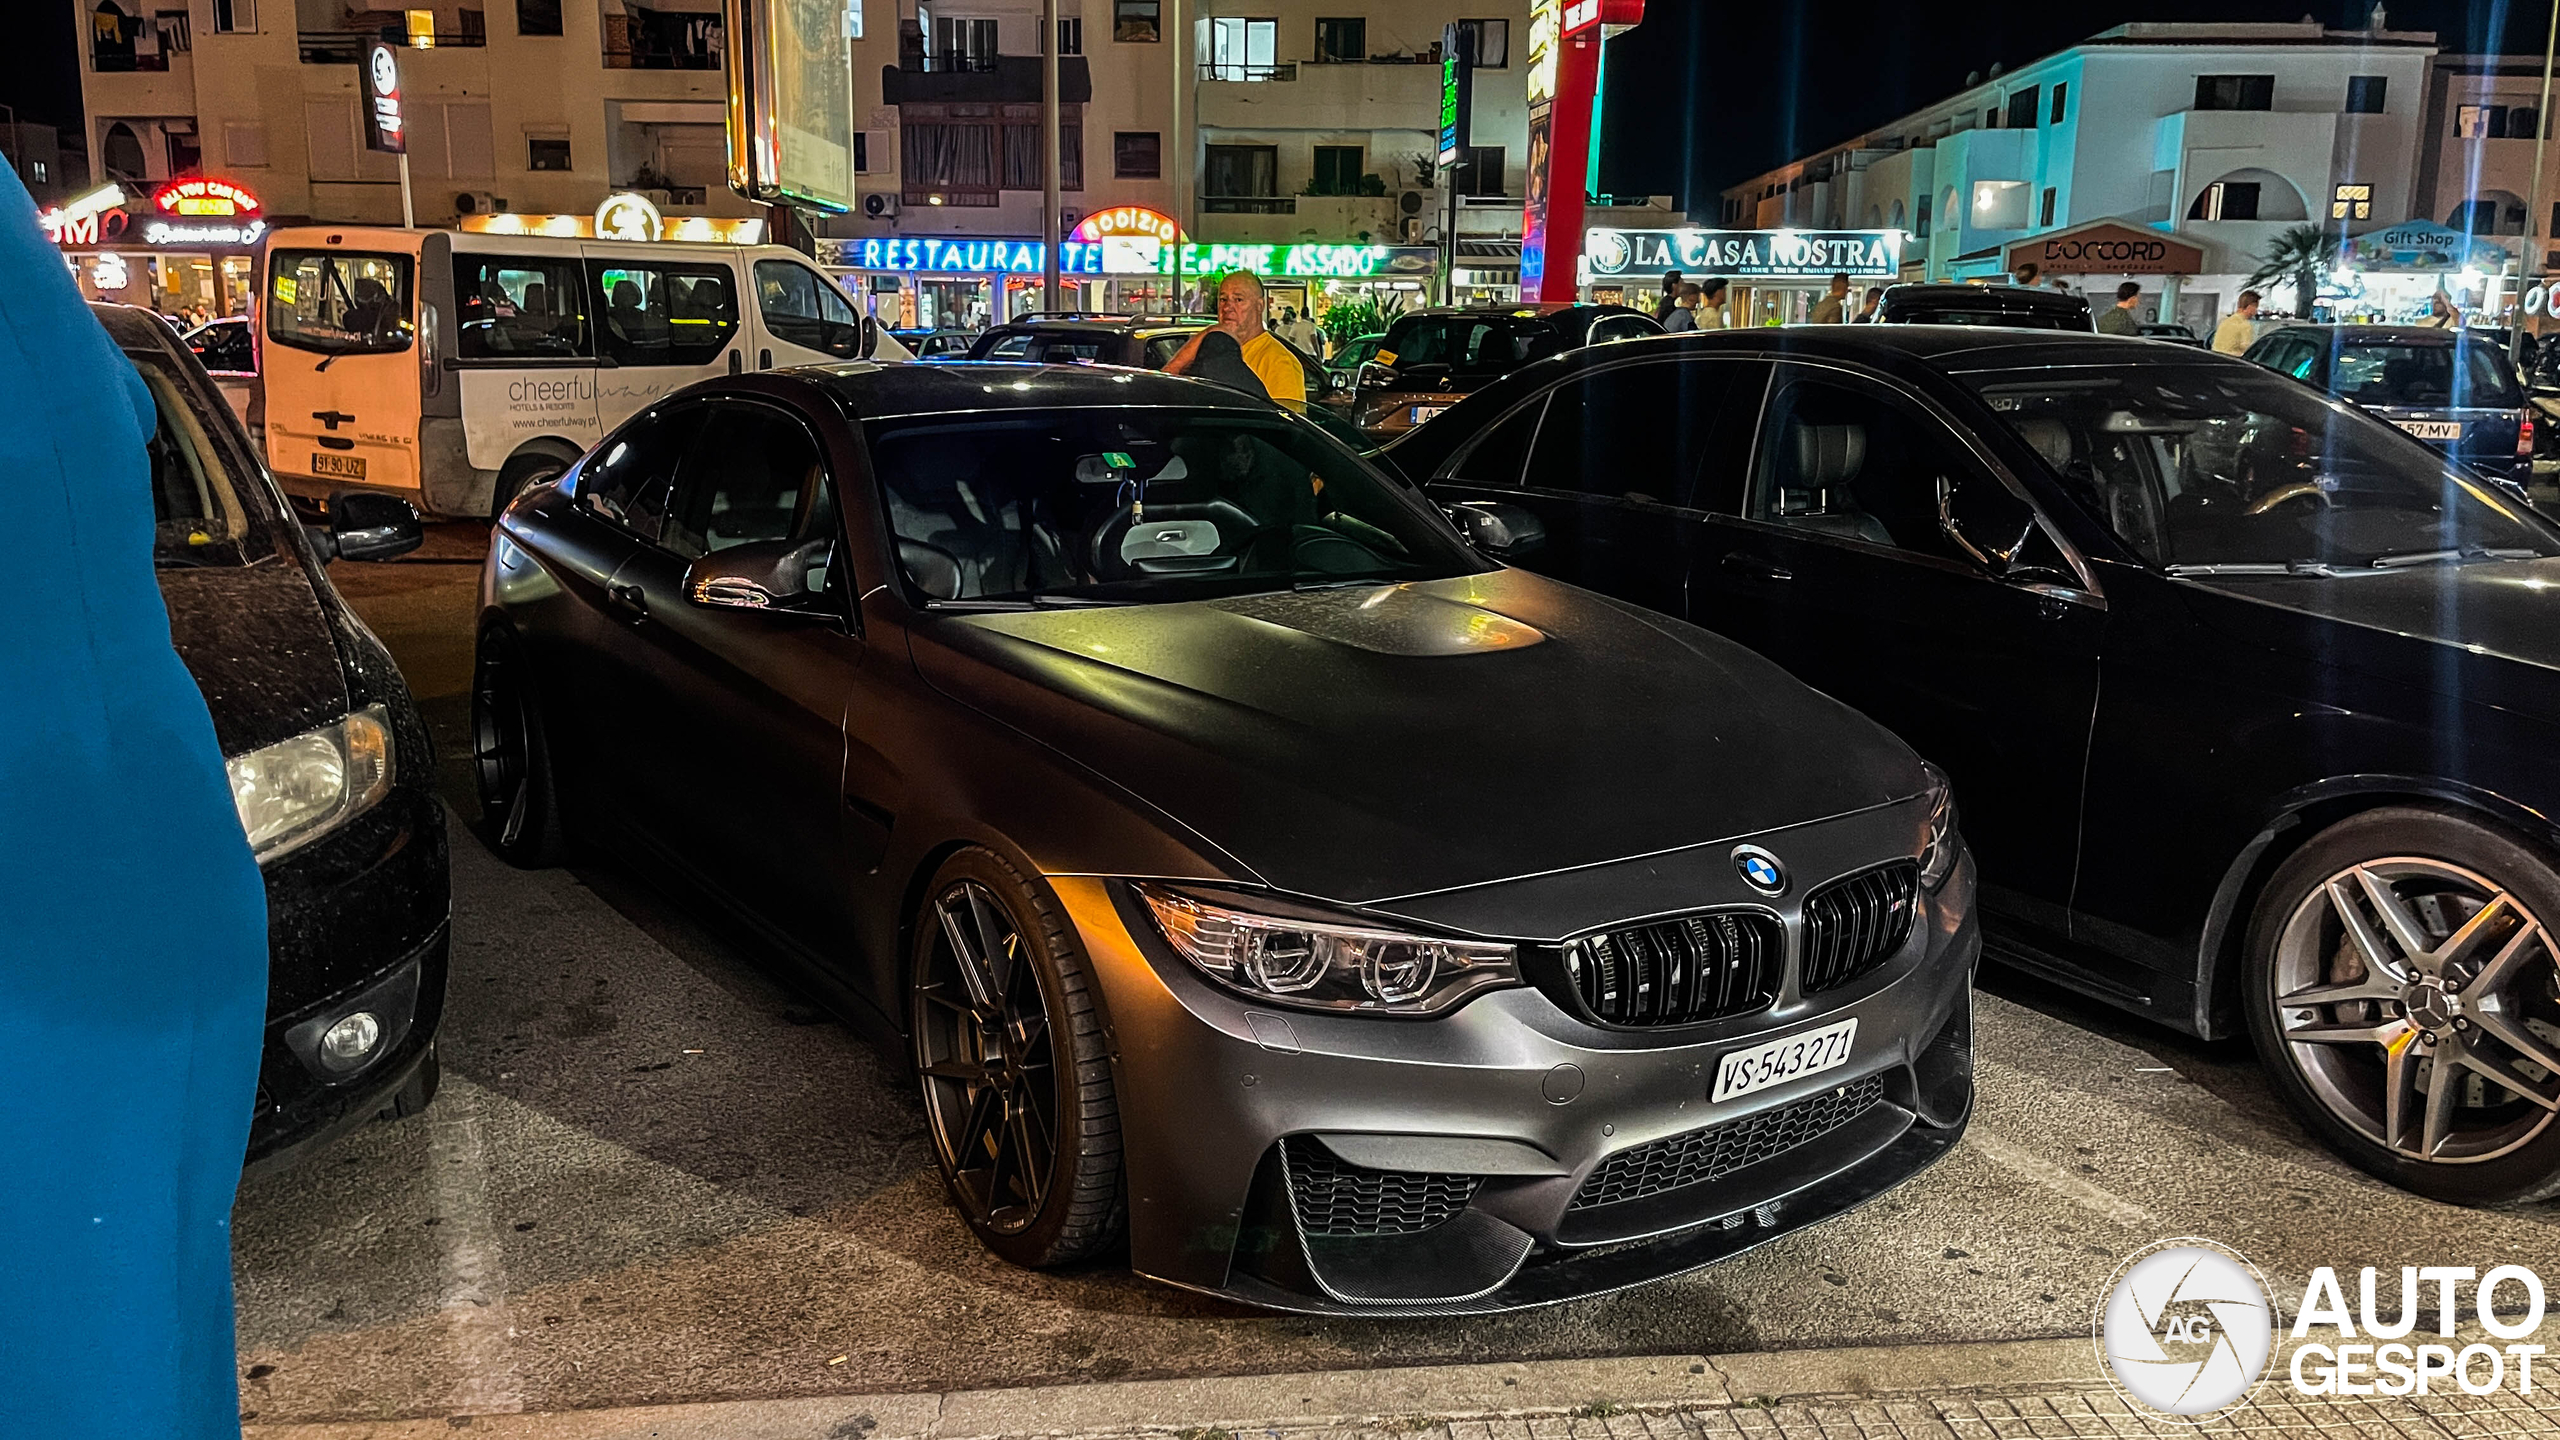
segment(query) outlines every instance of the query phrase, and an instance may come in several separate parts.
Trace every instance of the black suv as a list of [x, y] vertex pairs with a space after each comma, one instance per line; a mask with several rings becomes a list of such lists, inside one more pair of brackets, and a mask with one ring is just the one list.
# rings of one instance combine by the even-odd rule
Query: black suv
[[[970, 349], [968, 359], [1054, 363], [1085, 361], [1161, 371], [1215, 317], [1205, 316], [1134, 316], [1080, 313], [1031, 316], [987, 330]], [[1310, 400], [1324, 393], [1325, 376], [1322, 364], [1291, 346], [1302, 367]]]
[[2414, 326], [2290, 323], [2261, 336], [2243, 357], [2361, 406], [2405, 432], [2490, 477], [2519, 487], [2530, 483], [2535, 428], [2514, 369], [2497, 341], [2473, 338], [2459, 331]]
[[1663, 333], [1661, 325], [1642, 312], [1624, 306], [1539, 303], [1522, 305], [1437, 308], [1403, 314], [1391, 324], [1371, 361], [1359, 367], [1348, 411], [1363, 435], [1382, 441], [1411, 429], [1475, 390], [1536, 361], [1588, 345], [1643, 338]]

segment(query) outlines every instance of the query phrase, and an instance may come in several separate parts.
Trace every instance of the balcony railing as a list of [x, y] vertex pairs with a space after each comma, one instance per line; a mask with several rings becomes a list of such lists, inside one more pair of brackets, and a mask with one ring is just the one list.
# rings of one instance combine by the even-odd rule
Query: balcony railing
[[1204, 213], [1238, 214], [1295, 214], [1297, 196], [1216, 196], [1204, 195], [1198, 200]]
[[372, 45], [383, 40], [407, 48], [480, 48], [486, 45], [485, 30], [437, 31], [431, 34], [413, 33], [397, 27], [384, 27], [377, 31], [338, 31], [298, 32], [297, 41], [300, 63], [314, 65], [356, 64]]
[[910, 73], [994, 73], [998, 68], [999, 56], [993, 53], [927, 54], [909, 52], [902, 55], [899, 68]]
[[1270, 64], [1250, 64], [1231, 62], [1203, 62], [1198, 69], [1201, 80], [1241, 82], [1296, 81], [1298, 66], [1295, 61]]

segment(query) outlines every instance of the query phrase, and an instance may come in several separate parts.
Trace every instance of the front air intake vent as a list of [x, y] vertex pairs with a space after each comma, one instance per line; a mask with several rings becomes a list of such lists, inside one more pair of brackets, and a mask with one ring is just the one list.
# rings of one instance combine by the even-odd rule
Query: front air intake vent
[[1301, 1230], [1310, 1237], [1350, 1237], [1418, 1234], [1443, 1224], [1464, 1209], [1481, 1181], [1474, 1175], [1379, 1170], [1348, 1164], [1312, 1137], [1300, 1136], [1284, 1140], [1285, 1169]]
[[1566, 944], [1563, 961], [1574, 994], [1589, 1017], [1606, 1024], [1636, 1027], [1679, 1025], [1755, 1012], [1774, 1002], [1783, 965], [1783, 938], [1777, 920], [1762, 913], [1743, 911], [1698, 914], [1586, 936]]
[[1901, 862], [1833, 881], [1807, 895], [1803, 912], [1802, 993], [1811, 995], [1841, 986], [1870, 971], [1901, 949], [1914, 922], [1918, 867], [1913, 862]]
[[1567, 1210], [1578, 1211], [1643, 1199], [1686, 1186], [1707, 1183], [1811, 1142], [1859, 1118], [1883, 1098], [1883, 1078], [1872, 1076], [1785, 1106], [1621, 1151], [1605, 1159], [1579, 1189]]

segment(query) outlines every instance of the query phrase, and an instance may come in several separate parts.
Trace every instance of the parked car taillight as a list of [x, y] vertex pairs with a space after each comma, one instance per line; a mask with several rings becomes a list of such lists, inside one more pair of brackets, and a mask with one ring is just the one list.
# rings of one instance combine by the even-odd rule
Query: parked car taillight
[[2519, 412], [2515, 456], [2529, 458], [2535, 453], [2535, 422], [2530, 409]]

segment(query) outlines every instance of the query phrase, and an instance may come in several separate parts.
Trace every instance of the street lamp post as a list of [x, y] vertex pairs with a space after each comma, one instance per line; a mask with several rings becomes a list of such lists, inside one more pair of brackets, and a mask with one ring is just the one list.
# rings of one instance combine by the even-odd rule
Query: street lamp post
[[2527, 252], [2520, 262], [2518, 287], [2512, 311], [2510, 346], [2511, 356], [2521, 361], [2525, 320], [2524, 296], [2544, 270], [2545, 244], [2550, 238], [2540, 212], [2543, 201], [2545, 143], [2551, 127], [2550, 106], [2553, 87], [2555, 51], [2560, 51], [2560, 0], [2553, 0], [2547, 31], [2545, 62], [2536, 125], [2536, 138], [2524, 236]]
[[1046, 0], [1042, 8], [1043, 126], [1043, 310], [1061, 310], [1061, 252], [1063, 247], [1061, 185], [1062, 150], [1060, 76], [1060, 43], [1057, 0]]

